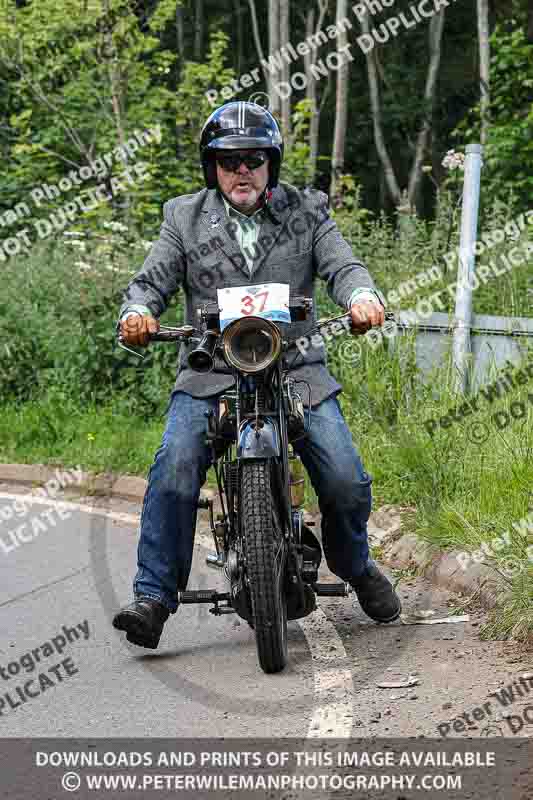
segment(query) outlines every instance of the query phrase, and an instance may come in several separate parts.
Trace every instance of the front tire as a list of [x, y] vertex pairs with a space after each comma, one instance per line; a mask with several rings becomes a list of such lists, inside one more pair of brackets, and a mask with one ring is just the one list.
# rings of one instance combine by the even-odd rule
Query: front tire
[[284, 578], [287, 549], [272, 493], [271, 470], [272, 462], [266, 461], [241, 461], [241, 522], [245, 545], [252, 613], [258, 656], [261, 667], [265, 673], [275, 673], [281, 671], [287, 663], [287, 605], [284, 587]]

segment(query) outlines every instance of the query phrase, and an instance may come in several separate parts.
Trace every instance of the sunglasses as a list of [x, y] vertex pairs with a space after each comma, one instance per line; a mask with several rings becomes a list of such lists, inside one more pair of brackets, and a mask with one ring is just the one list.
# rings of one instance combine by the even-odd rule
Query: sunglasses
[[236, 154], [222, 154], [216, 156], [217, 163], [226, 171], [236, 172], [243, 162], [249, 170], [255, 170], [267, 161], [267, 155], [263, 152], [255, 154], [247, 154], [243, 156]]

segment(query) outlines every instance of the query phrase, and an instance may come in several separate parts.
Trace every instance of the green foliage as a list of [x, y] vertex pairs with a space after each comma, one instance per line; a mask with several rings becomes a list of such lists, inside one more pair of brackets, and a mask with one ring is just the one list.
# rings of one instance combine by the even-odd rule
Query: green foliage
[[362, 188], [353, 175], [347, 174], [341, 174], [337, 181], [337, 202], [333, 215], [346, 232], [352, 235], [364, 229], [364, 223], [371, 220], [374, 215], [370, 210], [362, 207], [361, 198]]
[[207, 118], [214, 110], [206, 98], [206, 92], [211, 89], [219, 90], [235, 77], [233, 70], [224, 66], [224, 62], [230, 38], [221, 30], [212, 35], [205, 64], [191, 61], [185, 62], [181, 84], [178, 91], [176, 101], [177, 112], [176, 123], [179, 133], [179, 156], [171, 183], [174, 194], [189, 194], [197, 191], [204, 187], [204, 182], [198, 150], [200, 132]]
[[285, 149], [283, 168], [283, 179], [290, 183], [301, 187], [309, 184], [311, 178], [310, 149], [308, 141], [312, 110], [310, 101], [305, 99], [296, 103], [292, 115], [292, 131], [290, 139]]
[[530, 203], [533, 192], [533, 44], [526, 42], [523, 30], [519, 28], [507, 34], [497, 29], [492, 38], [494, 53], [492, 61], [492, 91], [491, 109], [493, 120], [487, 148], [487, 168], [490, 182], [499, 196], [511, 189], [523, 203]]
[[[0, 11], [0, 114], [6, 120], [0, 127], [0, 151], [3, 155], [0, 209], [9, 209], [41, 183], [55, 184], [71, 170], [111, 151], [137, 129], [162, 126], [162, 142], [144, 148], [136, 157], [147, 164], [148, 179], [118, 194], [86, 217], [88, 227], [97, 230], [103, 220], [122, 219], [144, 236], [152, 236], [159, 227], [163, 202], [171, 196], [195, 191], [204, 186], [197, 153], [200, 128], [213, 110], [204, 93], [212, 88], [219, 91], [237, 76], [233, 65], [240, 64], [241, 73], [257, 65], [257, 55], [251, 35], [237, 43], [232, 4], [227, 0], [219, 6], [206, 0], [205, 51], [202, 58], [187, 62], [176, 50], [176, 4], [170, 0], [156, 0], [147, 7], [132, 7], [128, 0], [101, 0], [80, 6], [78, 0], [42, 0], [37, 4], [5, 0]], [[511, 186], [521, 207], [531, 195], [531, 49], [519, 28], [509, 33], [498, 27], [493, 38], [493, 141], [488, 145], [486, 176], [490, 174], [491, 190], [506, 198]], [[419, 95], [425, 78], [427, 47], [424, 25], [387, 43], [381, 74], [384, 130], [400, 183], [404, 184], [412, 157], [412, 146], [424, 114]], [[469, 104], [466, 95], [460, 110], [448, 108], [447, 99], [456, 97], [469, 71], [475, 42], [470, 33], [471, 11], [457, 5], [446, 24], [446, 57], [441, 65], [439, 111], [435, 116], [435, 156], [464, 108]], [[367, 206], [370, 193], [375, 210], [376, 158], [368, 112], [369, 104], [365, 69], [350, 68], [350, 102], [345, 164], [362, 190]], [[308, 132], [311, 111], [307, 99], [292, 106], [293, 137], [287, 142], [283, 178], [300, 187], [310, 181]], [[320, 84], [319, 93], [324, 90], [317, 185], [327, 186], [335, 94]], [[193, 51], [194, 17], [187, 6], [185, 16], [186, 54]], [[296, 42], [306, 34], [299, 21], [295, 23], [291, 38]], [[47, 216], [57, 204], [45, 202], [35, 215]], [[248, 18], [246, 4], [241, 4], [241, 22]], [[117, 175], [123, 165], [114, 163], [111, 174]], [[103, 180], [93, 179], [83, 188], [91, 188]], [[63, 197], [72, 202], [77, 189]], [[424, 194], [434, 192], [426, 180]], [[260, 35], [267, 35], [260, 19]]]
[[[176, 352], [174, 347], [154, 348], [144, 363], [118, 348], [113, 333], [124, 288], [137, 269], [130, 260], [142, 261], [145, 248], [142, 242], [133, 240], [129, 234], [119, 229], [107, 234], [57, 243], [54, 248], [44, 245], [37, 248], [26, 261], [10, 261], [3, 272], [4, 292], [0, 301], [0, 337], [4, 344], [0, 362], [0, 404], [12, 400], [33, 401], [40, 396], [60, 391], [82, 405], [89, 402], [104, 403], [116, 392], [121, 399], [123, 408], [144, 417], [162, 410], [175, 378]], [[178, 296], [173, 301], [163, 318], [175, 322], [182, 319]]]
[[[136, 132], [160, 125], [163, 130], [173, 125], [172, 93], [160, 78], [171, 70], [176, 55], [160, 48], [158, 37], [142, 31], [126, 0], [111, 0], [109, 13], [103, 19], [94, 4], [81, 15], [77, 2], [63, 2], [60, 6], [50, 0], [30, 4], [2, 18], [4, 44], [0, 58], [16, 97], [10, 116], [4, 186], [0, 201], [7, 208], [20, 200], [21, 186], [29, 189], [42, 184], [55, 185], [72, 170], [76, 171], [113, 152]], [[158, 214], [157, 199], [163, 200], [159, 186], [172, 149], [167, 136], [160, 145], [146, 146], [135, 155], [146, 165], [148, 180], [137, 182], [116, 196], [113, 205], [141, 228]], [[84, 191], [102, 182], [109, 188], [110, 175], [118, 176], [135, 158], [131, 157], [126, 164], [115, 157], [109, 173], [82, 183]], [[103, 204], [85, 218], [87, 223], [96, 227], [112, 216], [110, 207]], [[40, 202], [32, 211], [35, 217], [46, 217], [59, 203], [52, 198]], [[74, 190], [61, 196], [61, 203], [72, 201], [81, 190], [74, 186]]]
[[[491, 83], [490, 124], [484, 159], [483, 182], [490, 194], [505, 198], [513, 194], [517, 208], [529, 207], [533, 194], [533, 44], [527, 42], [523, 28], [518, 26], [506, 31], [497, 25], [491, 37]], [[469, 142], [479, 138], [480, 122], [480, 106], [476, 105], [469, 117], [457, 128], [456, 135]]]
[[[336, 221], [358, 257], [368, 266], [376, 284], [387, 297], [391, 291], [399, 294], [400, 302], [389, 302], [389, 309], [416, 309], [418, 302], [441, 290], [443, 308], [434, 310], [453, 312], [455, 305], [454, 295], [446, 290], [457, 279], [457, 253], [459, 245], [460, 202], [461, 194], [453, 184], [439, 191], [435, 220], [428, 222], [413, 214], [405, 230], [397, 230], [392, 220], [383, 213], [377, 218], [360, 205], [360, 188], [350, 176], [343, 176], [342, 205], [333, 212]], [[501, 270], [504, 264], [500, 259], [508, 254], [511, 248], [519, 246], [524, 254], [524, 262], [499, 277], [492, 277], [485, 283], [480, 283], [473, 296], [473, 311], [479, 314], [497, 314], [521, 317], [530, 317], [531, 299], [533, 292], [533, 255], [525, 256], [526, 242], [531, 239], [531, 226], [512, 224], [518, 216], [514, 204], [506, 203], [497, 196], [492, 196], [482, 187], [478, 240], [485, 237], [494, 243], [475, 259], [478, 267], [492, 262]], [[413, 283], [415, 276], [431, 271], [432, 279], [426, 286], [419, 285], [404, 291], [399, 288]], [[497, 244], [493, 231], [503, 231], [507, 225], [512, 234]], [[452, 264], [448, 263], [450, 254], [456, 256]], [[437, 279], [437, 270], [442, 277]]]

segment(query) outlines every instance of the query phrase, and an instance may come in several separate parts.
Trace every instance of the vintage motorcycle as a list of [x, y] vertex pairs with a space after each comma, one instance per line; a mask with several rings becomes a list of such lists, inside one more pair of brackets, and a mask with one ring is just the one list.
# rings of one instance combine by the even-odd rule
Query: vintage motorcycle
[[[322, 559], [321, 545], [304, 520], [303, 510], [304, 494], [303, 466], [291, 443], [308, 433], [310, 420], [285, 354], [294, 340], [286, 335], [291, 322], [312, 318], [313, 300], [306, 297], [289, 297], [289, 284], [267, 284], [218, 290], [218, 302], [207, 303], [198, 310], [200, 330], [189, 325], [178, 327], [161, 326], [159, 333], [150, 335], [150, 341], [171, 342], [184, 341], [197, 345], [187, 356], [190, 368], [203, 374], [213, 370], [217, 353], [233, 372], [236, 386], [219, 397], [218, 413], [207, 412], [206, 441], [211, 448], [221, 511], [214, 520], [213, 500], [200, 498], [197, 508], [208, 509], [216, 552], [207, 557], [208, 564], [222, 568], [230, 591], [188, 590], [177, 593], [180, 604], [209, 603], [213, 614], [236, 613], [254, 629], [259, 663], [265, 673], [281, 672], [287, 662], [287, 621], [305, 617], [316, 609], [316, 596], [347, 596], [352, 589], [347, 583], [318, 583], [318, 570]], [[312, 336], [331, 324], [343, 322], [348, 330], [352, 320], [349, 313], [318, 321], [306, 334]]]

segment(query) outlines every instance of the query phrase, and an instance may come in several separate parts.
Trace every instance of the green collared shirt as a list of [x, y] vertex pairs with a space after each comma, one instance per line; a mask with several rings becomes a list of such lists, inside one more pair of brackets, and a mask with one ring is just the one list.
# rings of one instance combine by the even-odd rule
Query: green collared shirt
[[220, 193], [225, 206], [228, 217], [237, 224], [237, 228], [235, 232], [236, 239], [246, 261], [248, 268], [251, 274], [254, 258], [255, 246], [258, 240], [262, 222], [264, 221], [264, 209], [260, 208], [249, 216], [241, 213], [230, 204], [222, 193]]

